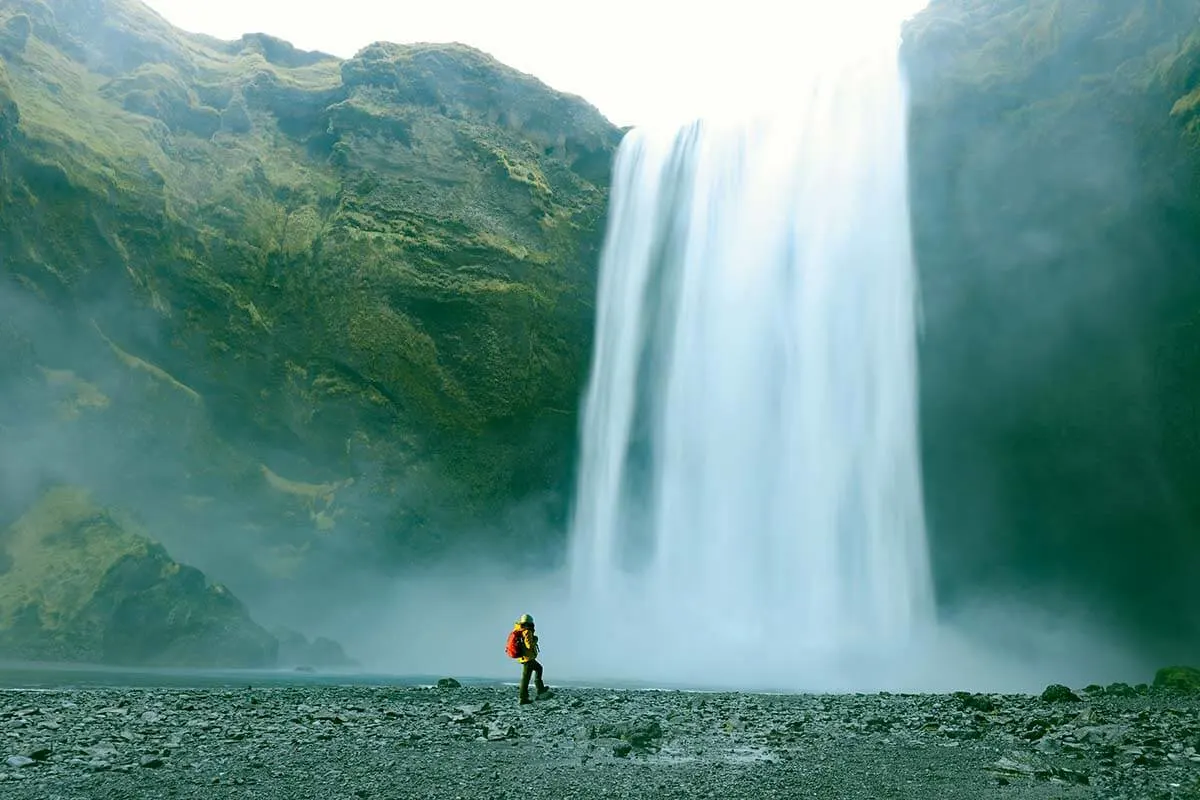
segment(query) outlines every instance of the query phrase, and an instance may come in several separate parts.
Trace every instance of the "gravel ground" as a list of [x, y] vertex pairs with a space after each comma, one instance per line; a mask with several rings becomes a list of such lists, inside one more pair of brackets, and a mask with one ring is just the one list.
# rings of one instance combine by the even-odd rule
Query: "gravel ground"
[[511, 800], [590, 798], [954, 798], [1125, 798], [1141, 800], [1200, 797], [1200, 698], [1118, 688], [1065, 699], [1000, 695], [773, 695], [563, 689], [527, 708], [515, 705], [515, 688], [248, 687], [240, 690], [102, 689], [0, 691], [0, 799], [47, 800], [86, 798], [235, 798], [349, 800], [414, 798]]

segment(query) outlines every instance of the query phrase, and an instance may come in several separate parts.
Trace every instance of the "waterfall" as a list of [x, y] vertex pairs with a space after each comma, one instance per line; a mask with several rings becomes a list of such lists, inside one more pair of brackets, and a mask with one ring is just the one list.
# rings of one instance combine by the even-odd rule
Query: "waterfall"
[[[581, 453], [570, 543], [570, 590], [576, 621], [598, 644], [587, 658], [591, 671], [617, 677], [719, 683], [818, 681], [906, 645], [933, 617], [933, 601], [922, 506], [917, 420], [916, 291], [907, 195], [906, 102], [896, 36], [870, 52], [797, 76], [782, 111], [741, 121], [700, 120], [674, 129], [634, 129], [626, 135], [617, 155], [599, 282], [595, 350], [583, 411]], [[635, 642], [627, 646], [604, 640], [613, 620], [628, 620]]]

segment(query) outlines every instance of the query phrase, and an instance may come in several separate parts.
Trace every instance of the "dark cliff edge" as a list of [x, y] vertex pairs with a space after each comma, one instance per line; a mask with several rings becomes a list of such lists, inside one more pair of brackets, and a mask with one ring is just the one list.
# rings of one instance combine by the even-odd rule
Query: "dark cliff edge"
[[941, 594], [949, 605], [985, 592], [1080, 600], [1102, 619], [1122, 626], [1145, 644], [1195, 642], [1200, 629], [1200, 325], [1200, 6], [1193, 2], [1059, 0], [1031, 5], [1013, 0], [936, 0], [906, 27], [903, 55], [910, 81], [912, 206], [924, 317], [921, 351], [923, 455], [930, 528]]

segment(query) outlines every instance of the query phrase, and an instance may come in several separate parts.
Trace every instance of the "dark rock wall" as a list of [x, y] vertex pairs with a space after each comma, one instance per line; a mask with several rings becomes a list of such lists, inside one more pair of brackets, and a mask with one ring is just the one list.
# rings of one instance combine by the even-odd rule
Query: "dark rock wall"
[[1200, 152], [1189, 99], [1200, 83], [1197, 3], [1128, 0], [1100, 3], [1071, 0], [1039, 4], [936, 0], [907, 27], [904, 55], [911, 82], [911, 188], [925, 327], [921, 343], [922, 425], [929, 520], [941, 594], [949, 603], [985, 592], [1026, 595], [1062, 593], [1148, 639], [1184, 641], [1200, 632]]

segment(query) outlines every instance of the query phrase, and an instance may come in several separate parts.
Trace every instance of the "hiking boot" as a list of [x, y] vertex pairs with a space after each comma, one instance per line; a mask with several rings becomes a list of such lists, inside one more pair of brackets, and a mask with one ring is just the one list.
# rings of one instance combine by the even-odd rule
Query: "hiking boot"
[[527, 697], [523, 697], [519, 699], [519, 705], [523, 705], [532, 704], [532, 700]]
[[537, 687], [537, 693], [536, 695], [537, 699], [541, 699], [546, 698], [552, 695], [552, 690], [544, 685]]

